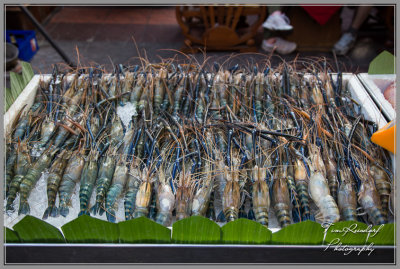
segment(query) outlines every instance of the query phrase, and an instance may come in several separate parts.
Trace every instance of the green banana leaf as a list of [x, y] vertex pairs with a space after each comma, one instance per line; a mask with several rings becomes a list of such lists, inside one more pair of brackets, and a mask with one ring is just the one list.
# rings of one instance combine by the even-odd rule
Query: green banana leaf
[[254, 221], [247, 219], [242, 218], [228, 223], [221, 228], [222, 232], [222, 242], [228, 244], [266, 244], [270, 242], [272, 236], [272, 232], [262, 225]]
[[321, 224], [309, 220], [303, 222], [292, 224], [272, 234], [272, 238], [271, 242], [272, 244], [293, 245], [315, 245], [322, 244], [323, 241], [324, 231]]
[[145, 217], [141, 217], [134, 219], [130, 220], [121, 222], [118, 223], [120, 235], [120, 243], [171, 243], [171, 230]]
[[28, 243], [65, 243], [65, 240], [61, 232], [55, 227], [51, 225], [44, 221], [32, 216], [28, 215], [23, 218], [23, 219], [13, 226], [13, 229], [17, 234], [21, 240], [21, 242]]
[[393, 55], [387, 51], [383, 51], [383, 52], [373, 59], [369, 66], [368, 73], [369, 74], [395, 74], [395, 56]]
[[22, 80], [24, 84], [24, 87], [28, 84], [34, 75], [34, 73], [30, 63], [23, 61], [21, 61], [22, 71]]
[[11, 95], [14, 99], [14, 101], [23, 90], [25, 86], [22, 76], [14, 72], [10, 72], [10, 77], [11, 91]]
[[375, 245], [394, 245], [395, 243], [395, 224], [393, 223], [388, 223], [390, 224], [385, 224], [380, 228], [381, 225], [377, 225], [372, 227], [371, 230], [375, 232], [371, 233], [367, 241], [367, 243], [372, 243]]
[[7, 227], [4, 227], [4, 231], [5, 241], [7, 243], [20, 243], [21, 241], [18, 236], [16, 232], [12, 230]]
[[13, 96], [12, 98], [11, 90], [10, 88], [6, 88], [5, 91], [5, 112], [7, 111], [14, 101]]
[[323, 244], [335, 244], [340, 242], [345, 245], [363, 245], [366, 243], [368, 234], [362, 231], [366, 231], [368, 226], [364, 223], [351, 221], [344, 221], [342, 222], [334, 223], [330, 226], [325, 228], [326, 236]]
[[221, 228], [216, 223], [212, 221], [207, 218], [200, 216], [194, 216], [184, 219], [178, 221], [173, 224], [172, 235], [172, 243], [189, 244], [215, 244], [220, 243], [221, 239]]
[[10, 72], [10, 81], [11, 87], [10, 89], [6, 89], [5, 94], [5, 98], [6, 102], [5, 107], [5, 111], [7, 111], [11, 105], [12, 105], [19, 95], [30, 81], [34, 75], [34, 73], [31, 66], [28, 62], [21, 61], [22, 70], [22, 74], [21, 75], [14, 72]]
[[[267, 228], [256, 222], [245, 219], [240, 219], [226, 224], [221, 228], [214, 222], [204, 217], [194, 216], [174, 223], [171, 237], [171, 230], [144, 217], [122, 222], [116, 224], [83, 215], [61, 227], [64, 234], [65, 239], [59, 230], [51, 225], [37, 218], [27, 215], [13, 227], [14, 231], [8, 228], [4, 229], [6, 243], [62, 243], [66, 241], [72, 243], [168, 243], [193, 244], [216, 244], [220, 243], [233, 244], [270, 244], [299, 245], [336, 244], [340, 242], [344, 245], [362, 245], [366, 244], [381, 245], [395, 245], [395, 227], [393, 223], [371, 227], [359, 222], [340, 222], [324, 229], [319, 223], [308, 221], [290, 225], [273, 234]], [[372, 231], [367, 239], [366, 231]], [[331, 242], [336, 238], [340, 238], [339, 242]], [[324, 232], [326, 232], [324, 241]]]
[[118, 224], [109, 222], [95, 218], [85, 215], [83, 215], [68, 223], [64, 224], [61, 228], [65, 237], [66, 241], [70, 243], [119, 243], [119, 231]]

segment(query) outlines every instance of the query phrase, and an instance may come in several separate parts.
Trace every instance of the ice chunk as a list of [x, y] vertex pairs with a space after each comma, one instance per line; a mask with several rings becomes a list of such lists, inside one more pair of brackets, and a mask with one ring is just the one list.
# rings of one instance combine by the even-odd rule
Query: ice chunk
[[129, 128], [128, 127], [133, 115], [136, 113], [136, 109], [135, 108], [131, 102], [127, 102], [124, 106], [118, 106], [117, 109], [117, 113], [121, 120], [125, 128]]

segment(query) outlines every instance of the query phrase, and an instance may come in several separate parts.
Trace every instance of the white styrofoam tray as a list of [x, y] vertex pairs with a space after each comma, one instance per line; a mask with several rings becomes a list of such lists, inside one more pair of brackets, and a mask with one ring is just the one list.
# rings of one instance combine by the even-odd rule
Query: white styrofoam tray
[[380, 110], [376, 105], [371, 97], [365, 89], [359, 80], [356, 75], [348, 74], [343, 74], [343, 81], [347, 82], [347, 86], [353, 99], [361, 105], [362, 109], [362, 113], [367, 120], [375, 122], [378, 126], [380, 128], [384, 127], [387, 123], [387, 122]]
[[396, 74], [378, 75], [371, 75], [367, 73], [362, 73], [357, 75], [358, 77], [365, 88], [375, 102], [377, 106], [382, 112], [386, 118], [390, 121], [394, 120], [396, 116], [396, 111], [389, 102], [385, 98], [383, 94], [385, 89], [394, 81], [396, 81]]
[[[362, 112], [366, 119], [377, 123], [379, 129], [384, 127], [388, 122], [383, 114], [383, 110], [376, 105], [371, 96], [367, 91], [359, 79], [359, 77], [355, 75], [351, 75], [350, 79], [348, 81], [348, 88], [352, 96], [358, 103], [362, 105]], [[394, 169], [393, 173], [395, 173], [395, 155], [392, 153], [390, 153], [392, 164], [393, 169]], [[382, 98], [391, 106], [386, 99], [385, 100], [382, 93]]]
[[33, 104], [37, 91], [39, 87], [39, 82], [44, 81], [48, 82], [52, 75], [34, 75], [30, 82], [27, 84], [25, 88], [20, 94], [4, 115], [4, 132], [6, 136], [11, 130], [12, 125], [18, 114], [25, 105], [24, 112], [28, 111]]

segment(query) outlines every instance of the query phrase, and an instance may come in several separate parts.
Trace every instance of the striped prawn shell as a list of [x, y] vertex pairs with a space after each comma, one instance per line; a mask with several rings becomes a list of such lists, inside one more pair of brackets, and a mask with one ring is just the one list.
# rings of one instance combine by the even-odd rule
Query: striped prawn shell
[[176, 220], [180, 220], [186, 218], [190, 216], [190, 188], [186, 186], [182, 186], [177, 188], [175, 201], [176, 219]]
[[67, 156], [60, 155], [54, 162], [49, 172], [49, 175], [47, 179], [47, 188], [48, 206], [54, 206], [57, 193], [62, 177], [63, 173], [68, 161]]
[[293, 211], [296, 211], [299, 216], [301, 216], [301, 205], [298, 194], [297, 193], [296, 186], [294, 178], [294, 169], [293, 165], [288, 165], [287, 170], [287, 183], [290, 196], [292, 200], [292, 203], [294, 207]]
[[255, 83], [255, 110], [257, 119], [260, 123], [262, 116], [263, 112], [262, 101], [262, 87], [264, 78], [263, 74], [259, 72], [256, 76]]
[[17, 154], [15, 150], [13, 150], [7, 158], [6, 164], [5, 179], [5, 187], [7, 197], [8, 195], [8, 194], [11, 182], [15, 174], [14, 167], [15, 162], [16, 164]]
[[166, 71], [163, 67], [158, 74], [155, 79], [154, 96], [154, 106], [155, 114], [158, 115], [161, 108], [162, 103], [164, 98], [165, 91], [165, 87], [164, 80], [166, 76]]
[[40, 136], [40, 142], [39, 144], [41, 147], [45, 145], [50, 139], [56, 127], [55, 123], [48, 118], [46, 116], [46, 118], [42, 124]]
[[308, 184], [309, 182], [306, 170], [303, 161], [297, 158], [295, 161], [294, 166], [294, 178], [296, 186], [297, 193], [299, 198], [303, 217], [311, 215], [310, 214], [309, 196], [308, 189]]
[[85, 165], [85, 161], [81, 154], [73, 154], [73, 156], [69, 159], [66, 167], [63, 174], [58, 191], [59, 193], [60, 203], [59, 201], [60, 214], [65, 217], [68, 213], [68, 206], [70, 202], [73, 191], [76, 184], [80, 179], [83, 169]]
[[15, 131], [13, 135], [13, 139], [14, 141], [18, 141], [18, 139], [21, 141], [25, 133], [27, 128], [29, 128], [30, 117], [29, 114], [25, 114], [19, 121], [15, 129]]
[[357, 215], [356, 211], [357, 205], [357, 199], [351, 176], [351, 173], [349, 168], [345, 166], [341, 170], [341, 175], [342, 181], [339, 187], [337, 200], [339, 209], [341, 213], [342, 219], [346, 221], [357, 221]]
[[235, 170], [231, 171], [228, 167], [225, 167], [224, 172], [225, 177], [227, 181], [225, 186], [222, 200], [223, 210], [225, 217], [228, 222], [238, 219], [239, 208], [240, 204], [240, 189], [238, 181], [239, 179], [239, 171]]
[[339, 210], [337, 205], [333, 198], [330, 194], [328, 185], [324, 176], [321, 171], [314, 171], [310, 177], [309, 186], [309, 190], [310, 196], [318, 207], [323, 217], [323, 221], [329, 223], [333, 223], [339, 221], [340, 217]]
[[79, 189], [80, 211], [79, 215], [85, 214], [89, 215], [88, 206], [89, 208], [89, 203], [94, 187], [95, 182], [97, 177], [98, 169], [98, 165], [96, 160], [91, 159], [86, 162], [81, 175], [80, 190]]
[[206, 187], [199, 189], [198, 189], [193, 198], [192, 207], [191, 209], [192, 215], [199, 215], [204, 216], [207, 211], [209, 204], [211, 194], [212, 190], [212, 186], [206, 186]]
[[[125, 75], [125, 77], [122, 89], [122, 93], [126, 93], [131, 91], [133, 84], [134, 81], [133, 74], [132, 72], [126, 72]], [[128, 101], [130, 97], [126, 94], [121, 97], [121, 101], [124, 103]]]
[[371, 174], [375, 181], [375, 185], [380, 197], [383, 217], [387, 220], [389, 209], [389, 199], [391, 192], [391, 183], [389, 178], [385, 171], [384, 171], [376, 165], [372, 165], [370, 169]]
[[20, 185], [31, 164], [30, 158], [28, 153], [21, 151], [20, 150], [16, 156], [17, 156], [14, 169], [15, 173], [9, 185], [7, 199], [7, 203], [6, 208], [7, 210], [11, 210], [13, 209], [12, 204], [13, 203], [20, 188]]
[[15, 175], [11, 181], [9, 191], [7, 199], [6, 210], [13, 210], [13, 203], [19, 190], [20, 186], [21, 183], [24, 178], [24, 175]]
[[285, 182], [285, 178], [280, 177], [275, 179], [272, 187], [273, 189], [273, 201], [274, 207], [278, 221], [280, 225], [282, 228], [287, 226], [291, 223], [290, 216], [290, 203], [289, 194], [287, 186], [287, 183]]
[[326, 175], [331, 196], [333, 197], [336, 202], [337, 202], [338, 196], [338, 185], [337, 169], [337, 165], [334, 159], [333, 158], [332, 154], [328, 153], [330, 154], [323, 154], [326, 171]]
[[179, 83], [179, 84], [176, 89], [173, 96], [173, 101], [172, 114], [175, 118], [176, 117], [182, 104], [182, 98], [184, 90], [184, 84], [185, 78], [182, 78]]
[[38, 160], [29, 168], [20, 185], [20, 199], [19, 214], [28, 214], [30, 211], [29, 206], [27, 200], [30, 193], [36, 184], [40, 177], [43, 171], [49, 166], [52, 159], [53, 155], [49, 150], [42, 154]]
[[255, 215], [256, 221], [265, 226], [268, 226], [268, 215], [270, 204], [269, 187], [265, 180], [266, 172], [266, 168], [260, 168], [256, 165], [253, 169], [252, 174], [252, 178], [254, 183], [252, 185], [252, 198], [253, 208]]
[[133, 215], [134, 219], [142, 216], [147, 216], [149, 212], [149, 207], [151, 199], [152, 189], [152, 183], [147, 180], [146, 181], [142, 181], [140, 184], [139, 189], [136, 195], [135, 207]]
[[206, 212], [206, 217], [212, 220], [216, 219], [215, 218], [215, 210], [214, 203], [215, 191], [212, 191], [210, 196], [210, 200], [208, 206], [208, 208]]
[[136, 198], [140, 183], [136, 176], [130, 174], [128, 175], [127, 190], [124, 199], [125, 219], [126, 220], [132, 219], [132, 215], [134, 211], [135, 207]]
[[367, 213], [375, 225], [385, 224], [387, 222], [382, 213], [382, 209], [379, 194], [375, 187], [375, 184], [369, 179], [362, 181], [358, 195], [358, 200], [363, 208]]
[[160, 183], [157, 189], [156, 200], [157, 210], [157, 214], [155, 220], [158, 223], [162, 225], [167, 226], [169, 225], [172, 217], [172, 212], [174, 208], [175, 201], [175, 197], [169, 184], [164, 184]]
[[116, 166], [114, 174], [112, 183], [107, 193], [105, 205], [107, 216], [107, 218], [110, 222], [110, 219], [115, 219], [115, 206], [117, 198], [121, 196], [124, 188], [125, 187], [128, 176], [128, 169], [126, 165], [122, 163]]
[[54, 206], [59, 185], [60, 182], [62, 178], [61, 175], [54, 173], [50, 173], [47, 180], [47, 190], [48, 206]]
[[212, 170], [210, 162], [207, 161], [204, 166], [204, 168], [203, 172], [206, 178], [205, 178], [201, 188], [197, 189], [197, 190], [194, 195], [191, 209], [192, 215], [199, 215], [204, 216], [206, 213], [209, 205], [211, 193], [213, 189], [214, 185], [214, 178], [211, 171]]
[[134, 85], [132, 90], [131, 93], [130, 100], [133, 104], [134, 102], [137, 106], [137, 104], [139, 101], [142, 93], [145, 80], [144, 76], [143, 74], [139, 74], [135, 85]]
[[103, 206], [104, 200], [107, 192], [111, 184], [111, 183], [115, 168], [115, 162], [113, 157], [109, 155], [107, 155], [103, 160], [99, 168], [98, 174], [98, 178], [96, 184], [96, 206], [101, 207], [99, 206]]

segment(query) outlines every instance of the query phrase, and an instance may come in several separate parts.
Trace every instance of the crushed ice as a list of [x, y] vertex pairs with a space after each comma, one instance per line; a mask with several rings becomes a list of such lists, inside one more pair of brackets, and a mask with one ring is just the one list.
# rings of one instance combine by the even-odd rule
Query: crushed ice
[[117, 109], [117, 113], [119, 116], [125, 128], [128, 128], [133, 115], [135, 115], [136, 111], [136, 110], [132, 103], [130, 102], [125, 102], [127, 103], [123, 106], [118, 106]]
[[[48, 172], [44, 172], [36, 184], [36, 185], [29, 196], [28, 201], [30, 208], [30, 215], [42, 219], [44, 212], [46, 209], [48, 204], [47, 193], [47, 184]], [[45, 221], [50, 224], [58, 228], [78, 217], [80, 209], [79, 192], [80, 184], [79, 181], [76, 185], [71, 198], [71, 205], [69, 209], [69, 213], [66, 217], [60, 216], [54, 218], [49, 216]], [[9, 228], [11, 228], [22, 219], [26, 215], [18, 215], [19, 202], [20, 200], [18, 193], [13, 205], [15, 210], [12, 212], [5, 212], [4, 225]], [[126, 128], [128, 127], [135, 110], [133, 106], [129, 101], [123, 106], [117, 106], [117, 114], [119, 115], [122, 122]], [[124, 221], [125, 215], [123, 197], [121, 197], [115, 202], [117, 203], [116, 218], [116, 222]], [[43, 150], [43, 148], [37, 148], [33, 147], [31, 153], [32, 156], [39, 157]], [[96, 190], [94, 185], [94, 187], [90, 201], [89, 208], [90, 208], [95, 204]], [[103, 220], [107, 220], [105, 212], [102, 216], [97, 214], [95, 215], [91, 214], [91, 216]], [[57, 192], [56, 203], [57, 209], [59, 204], [59, 197]], [[6, 198], [4, 201], [4, 210], [6, 205]]]
[[[48, 173], [44, 172], [32, 191], [28, 199], [28, 202], [30, 206], [30, 215], [42, 219], [43, 214], [47, 207], [47, 183]], [[77, 218], [80, 210], [79, 192], [80, 182], [75, 187], [71, 200], [71, 205], [69, 208], [69, 213], [66, 217], [60, 216], [54, 218], [49, 216], [45, 221], [50, 224], [58, 228], [71, 221]], [[4, 225], [9, 228], [11, 228], [22, 219], [26, 215], [18, 215], [19, 201], [21, 200], [18, 193], [14, 203], [15, 212], [6, 212], [4, 220]], [[116, 222], [124, 221], [125, 216], [123, 198], [123, 196], [117, 200], [118, 206], [116, 213]], [[90, 201], [90, 207], [95, 204], [96, 192], [94, 188]], [[101, 216], [91, 214], [91, 216], [103, 220], [107, 220], [105, 213]], [[58, 208], [59, 202], [59, 198], [57, 193], [56, 205]], [[6, 205], [6, 200], [4, 200], [4, 209]]]

